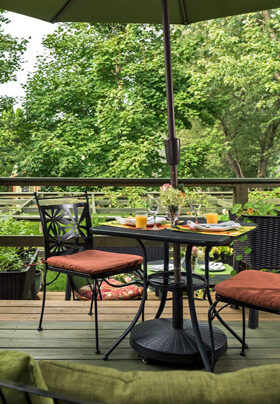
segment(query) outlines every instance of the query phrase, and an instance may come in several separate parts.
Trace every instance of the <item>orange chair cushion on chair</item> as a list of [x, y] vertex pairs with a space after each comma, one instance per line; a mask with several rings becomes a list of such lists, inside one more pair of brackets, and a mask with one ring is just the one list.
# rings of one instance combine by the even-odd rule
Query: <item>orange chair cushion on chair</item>
[[107, 272], [112, 272], [139, 265], [143, 262], [143, 258], [140, 256], [128, 254], [113, 253], [104, 251], [94, 250], [88, 250], [69, 255], [54, 256], [47, 258], [46, 262], [51, 266], [68, 270], [73, 270], [73, 271], [91, 274], [101, 274]]
[[258, 306], [270, 308], [280, 309], [280, 275], [273, 273], [255, 270], [244, 270], [231, 278], [221, 282], [215, 286], [215, 290], [218, 295], [230, 298], [242, 302]]

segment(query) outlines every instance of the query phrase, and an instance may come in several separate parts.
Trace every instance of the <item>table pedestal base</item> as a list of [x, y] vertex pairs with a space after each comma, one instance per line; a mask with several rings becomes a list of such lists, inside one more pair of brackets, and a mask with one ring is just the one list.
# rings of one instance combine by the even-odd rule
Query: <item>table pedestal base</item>
[[[203, 367], [203, 363], [195, 341], [195, 337], [192, 328], [191, 320], [184, 320], [183, 325], [183, 329], [174, 329], [172, 325], [172, 319], [156, 319], [139, 323], [132, 329], [130, 336], [130, 341], [131, 347], [137, 351], [142, 358], [147, 359], [177, 364], [184, 364], [187, 366]], [[213, 327], [215, 343], [215, 359], [222, 355], [227, 351], [227, 343], [226, 334], [216, 327]], [[211, 353], [210, 345], [211, 347], [209, 328], [208, 323], [199, 323], [200, 332], [204, 343], [207, 355], [210, 357]]]

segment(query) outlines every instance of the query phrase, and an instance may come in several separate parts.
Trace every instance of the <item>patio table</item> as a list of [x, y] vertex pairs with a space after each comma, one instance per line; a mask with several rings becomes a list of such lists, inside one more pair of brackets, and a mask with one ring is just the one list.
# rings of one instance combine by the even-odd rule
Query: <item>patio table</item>
[[[164, 271], [149, 276], [147, 284], [153, 287], [157, 287], [163, 291], [160, 306], [155, 319], [138, 323], [133, 328], [130, 335], [130, 344], [145, 361], [154, 360], [178, 364], [183, 364], [197, 367], [203, 365], [209, 372], [211, 369], [209, 358], [212, 354], [211, 348], [211, 332], [207, 323], [198, 322], [194, 300], [194, 290], [206, 288], [208, 299], [212, 301], [208, 286], [209, 270], [209, 252], [213, 246], [228, 246], [241, 235], [234, 231], [221, 234], [216, 234], [193, 231], [180, 232], [165, 228], [157, 231], [149, 230], [141, 230], [121, 226], [101, 225], [91, 228], [92, 234], [129, 238], [134, 239], [143, 244], [142, 240], [160, 241], [164, 243], [165, 250]], [[173, 282], [173, 271], [168, 271], [168, 243], [186, 245], [186, 272], [182, 272], [182, 281], [178, 284]], [[206, 246], [205, 263], [205, 276], [197, 275], [192, 272], [191, 262], [192, 246]], [[227, 339], [225, 333], [214, 326], [212, 335], [215, 343], [215, 351], [212, 358], [216, 359], [227, 351]], [[173, 302], [171, 319], [159, 318], [165, 306], [167, 291], [172, 291], [172, 298]], [[190, 319], [183, 319], [183, 291], [187, 292], [190, 314]], [[255, 227], [250, 226], [243, 234], [254, 231]]]

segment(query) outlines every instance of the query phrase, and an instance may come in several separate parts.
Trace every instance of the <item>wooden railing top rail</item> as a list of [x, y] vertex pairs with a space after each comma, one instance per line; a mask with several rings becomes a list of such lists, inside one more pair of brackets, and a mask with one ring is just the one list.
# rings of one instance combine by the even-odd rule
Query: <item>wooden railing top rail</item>
[[[95, 178], [91, 178], [51, 177], [0, 177], [0, 185], [34, 185], [57, 186], [135, 186], [158, 186], [170, 182], [170, 178]], [[280, 186], [280, 178], [232, 178], [180, 178], [179, 183], [190, 186], [232, 186], [244, 184], [245, 185], [254, 187], [255, 186], [259, 187], [264, 186]]]

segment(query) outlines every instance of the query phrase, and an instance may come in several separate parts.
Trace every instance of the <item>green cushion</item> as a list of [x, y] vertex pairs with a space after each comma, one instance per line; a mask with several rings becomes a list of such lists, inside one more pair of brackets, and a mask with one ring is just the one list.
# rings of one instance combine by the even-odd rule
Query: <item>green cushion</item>
[[204, 404], [208, 403], [223, 404], [254, 404], [258, 403], [271, 404], [280, 402], [280, 365], [268, 365], [240, 370], [236, 372], [217, 375], [201, 371], [161, 371], [157, 372], [145, 371], [122, 372], [114, 369], [64, 362], [52, 361], [39, 361], [40, 367], [46, 383], [50, 390], [66, 394], [72, 394], [86, 400], [94, 400], [108, 404], [159, 404], [164, 403], [189, 404]]
[[[0, 350], [0, 381], [15, 382], [38, 388], [38, 389], [47, 390], [47, 387], [42, 376], [39, 366], [35, 360], [27, 354], [21, 352], [5, 350]], [[26, 403], [22, 393], [11, 389], [3, 388], [3, 392], [8, 402], [14, 404]], [[36, 396], [30, 396], [32, 404], [52, 404], [54, 400]]]

